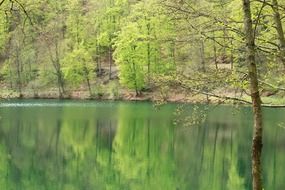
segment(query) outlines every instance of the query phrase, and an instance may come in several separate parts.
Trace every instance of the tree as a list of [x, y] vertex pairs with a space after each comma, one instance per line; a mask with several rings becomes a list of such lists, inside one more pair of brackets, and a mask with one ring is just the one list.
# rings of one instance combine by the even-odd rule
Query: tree
[[116, 49], [115, 56], [116, 62], [119, 66], [120, 74], [120, 79], [121, 83], [129, 88], [136, 90], [136, 95], [139, 95], [145, 84], [144, 77], [144, 67], [143, 69], [144, 62], [142, 53], [143, 49], [142, 43], [140, 43], [140, 33], [138, 25], [135, 23], [130, 23], [125, 27], [124, 27], [118, 37], [119, 40], [115, 43]]
[[67, 6], [67, 2], [63, 1], [61, 2], [57, 2], [53, 4], [49, 4], [47, 8], [47, 10], [53, 9], [57, 11], [48, 14], [49, 12], [45, 13], [47, 14], [45, 19], [47, 19], [48, 23], [43, 33], [43, 37], [46, 43], [46, 44], [48, 51], [49, 57], [55, 72], [54, 73], [57, 79], [57, 84], [59, 97], [61, 98], [64, 96], [65, 92], [65, 83], [62, 71], [62, 65], [61, 61], [64, 53], [65, 48], [64, 47], [63, 39], [65, 39], [66, 31], [66, 22], [65, 24], [66, 11], [65, 6]]
[[261, 100], [259, 90], [259, 86], [257, 70], [256, 59], [255, 61], [256, 49], [254, 35], [252, 20], [250, 1], [248, 0], [242, 0], [243, 6], [244, 19], [245, 35], [247, 51], [247, 59], [246, 59], [248, 67], [248, 72], [250, 87], [252, 102], [253, 111], [254, 117], [254, 129], [252, 145], [252, 174], [253, 190], [262, 190], [262, 175], [261, 164], [262, 142], [262, 119]]
[[279, 5], [277, 0], [272, 0], [272, 7], [274, 14], [274, 18], [275, 26], [278, 36], [280, 46], [279, 49], [280, 55], [279, 53], [279, 58], [284, 67], [285, 67], [285, 40], [284, 31], [283, 29], [281, 17], [279, 11]]
[[76, 86], [82, 83], [82, 82], [86, 82], [90, 96], [92, 95], [90, 80], [92, 77], [92, 69], [94, 69], [92, 58], [89, 52], [82, 45], [80, 46], [69, 53], [63, 58], [62, 69], [65, 80]]

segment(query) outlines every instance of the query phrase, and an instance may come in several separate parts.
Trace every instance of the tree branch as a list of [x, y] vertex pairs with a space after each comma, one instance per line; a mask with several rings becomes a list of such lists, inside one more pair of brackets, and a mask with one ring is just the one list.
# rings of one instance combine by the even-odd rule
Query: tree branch
[[0, 2], [0, 6], [6, 1], [4, 0], [3, 0]]

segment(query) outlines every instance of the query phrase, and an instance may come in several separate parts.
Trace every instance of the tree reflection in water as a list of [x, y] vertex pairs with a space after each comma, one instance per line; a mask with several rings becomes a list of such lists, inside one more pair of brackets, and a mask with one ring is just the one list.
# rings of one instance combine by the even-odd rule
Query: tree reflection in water
[[[223, 106], [216, 108], [210, 109], [204, 122], [189, 126], [174, 125], [173, 121], [179, 117], [180, 122], [190, 113], [193, 107], [190, 105], [185, 108], [185, 114], [178, 115], [174, 114], [177, 104], [168, 104], [156, 109], [150, 103], [96, 103], [80, 102], [71, 104], [61, 103], [57, 106], [44, 106], [0, 107], [0, 184], [1, 190], [34, 190], [111, 189], [143, 189], [180, 190], [187, 189], [206, 190], [251, 189], [250, 162], [251, 131], [250, 108], [242, 108], [234, 115], [230, 113], [234, 108]], [[282, 178], [284, 171], [277, 165], [285, 162], [284, 137], [285, 129], [276, 126], [283, 120], [284, 110], [265, 110], [267, 116], [265, 124], [264, 175], [266, 189], [285, 189], [285, 184]]]

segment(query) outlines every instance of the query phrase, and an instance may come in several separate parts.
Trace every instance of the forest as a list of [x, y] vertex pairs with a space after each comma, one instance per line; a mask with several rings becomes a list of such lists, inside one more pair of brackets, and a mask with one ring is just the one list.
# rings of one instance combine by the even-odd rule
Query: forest
[[254, 132], [252, 143], [252, 173], [254, 190], [262, 190], [261, 164], [262, 136], [263, 122], [262, 107], [279, 108], [285, 107], [285, 79], [284, 75], [285, 67], [285, 0], [122, 0], [62, 0], [58, 1], [48, 0], [1, 0], [0, 8], [0, 97], [4, 99], [23, 98], [41, 98], [112, 100], [145, 100], [169, 102], [208, 103], [222, 104], [227, 103], [252, 105], [253, 109]]
[[[188, 101], [203, 102], [215, 99], [248, 102], [250, 98], [246, 59], [245, 34], [243, 27], [242, 1], [238, 0], [201, 1], [179, 0], [175, 1], [157, 0], [132, 1], [128, 0], [78, 0], [46, 1], [26, 0], [28, 1], [3, 1], [1, 8], [1, 56], [0, 63], [1, 97], [17, 97], [84, 98], [125, 99], [136, 98], [158, 100]], [[258, 76], [262, 95], [265, 103], [270, 104], [274, 103], [281, 104], [284, 93], [285, 41], [283, 25], [285, 2], [255, 0], [251, 4]]]

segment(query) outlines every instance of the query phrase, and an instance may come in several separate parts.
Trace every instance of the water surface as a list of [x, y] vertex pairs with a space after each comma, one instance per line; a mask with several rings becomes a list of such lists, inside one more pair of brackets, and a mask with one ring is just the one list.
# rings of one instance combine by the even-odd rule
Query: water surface
[[[150, 103], [76, 101], [38, 100], [25, 100], [23, 101], [6, 101], [0, 103], [0, 190], [7, 190], [133, 190], [251, 190], [250, 152], [252, 131], [251, 108], [247, 107], [237, 108], [229, 106], [206, 106], [169, 104], [161, 106], [155, 106]], [[285, 109], [265, 109], [264, 149], [263, 154], [264, 181], [266, 190], [285, 190], [285, 185], [284, 177], [285, 173]]]

